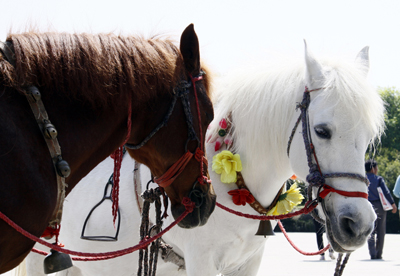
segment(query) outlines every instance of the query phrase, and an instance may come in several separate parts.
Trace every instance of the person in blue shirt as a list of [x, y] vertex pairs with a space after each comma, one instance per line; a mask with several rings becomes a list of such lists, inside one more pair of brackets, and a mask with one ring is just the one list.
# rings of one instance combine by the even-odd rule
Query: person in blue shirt
[[365, 163], [365, 169], [367, 173], [367, 177], [370, 183], [368, 190], [368, 199], [372, 205], [377, 215], [377, 219], [375, 222], [375, 228], [368, 240], [368, 244], [369, 252], [371, 259], [382, 259], [382, 255], [384, 243], [384, 237], [386, 233], [386, 212], [383, 208], [379, 198], [379, 194], [376, 188], [380, 187], [387, 200], [393, 206], [392, 212], [395, 213], [397, 212], [397, 206], [396, 206], [388, 188], [387, 187], [383, 178], [377, 175], [378, 171], [378, 163], [374, 160], [367, 160]]
[[[393, 194], [398, 198], [400, 198], [400, 175], [399, 175], [396, 181], [396, 183], [393, 190]], [[400, 201], [399, 199], [398, 209], [400, 209]], [[399, 214], [400, 216], [400, 213]]]

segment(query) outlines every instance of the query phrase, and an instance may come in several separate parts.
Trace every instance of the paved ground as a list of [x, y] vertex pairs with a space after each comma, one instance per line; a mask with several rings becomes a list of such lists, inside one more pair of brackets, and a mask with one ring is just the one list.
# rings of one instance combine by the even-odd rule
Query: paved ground
[[[319, 261], [320, 256], [304, 256], [294, 250], [281, 233], [276, 233], [276, 236], [270, 238], [267, 242], [266, 248], [263, 259], [262, 265], [257, 276], [264, 276], [268, 275], [279, 276], [326, 276], [324, 275], [333, 276], [337, 261], [331, 261], [328, 254], [325, 254], [326, 261]], [[388, 234], [385, 237], [385, 243], [383, 255], [383, 260], [370, 260], [367, 244], [353, 253], [352, 253], [343, 273], [343, 276], [375, 276], [396, 275], [400, 275], [400, 235]], [[315, 234], [313, 233], [289, 233], [290, 237], [301, 250], [311, 252], [315, 252], [317, 248]]]
[[[277, 235], [268, 239], [263, 261], [257, 276], [332, 276], [334, 272], [336, 261], [332, 261], [326, 253], [326, 261], [320, 261], [318, 256], [304, 256], [294, 250], [286, 240], [282, 233], [275, 233]], [[343, 276], [374, 276], [399, 275], [400, 271], [400, 235], [387, 234], [385, 240], [385, 245], [383, 257], [384, 260], [370, 260], [367, 247], [366, 245], [352, 254], [348, 263], [344, 271]], [[317, 248], [315, 234], [313, 233], [289, 233], [290, 237], [301, 250], [310, 252], [314, 252]], [[1, 276], [11, 276], [9, 272]]]

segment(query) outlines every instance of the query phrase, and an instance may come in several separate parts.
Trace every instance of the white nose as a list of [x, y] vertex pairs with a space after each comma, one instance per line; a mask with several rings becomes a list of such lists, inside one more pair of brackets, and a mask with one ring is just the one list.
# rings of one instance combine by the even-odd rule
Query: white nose
[[369, 202], [366, 199], [344, 198], [335, 200], [335, 204], [326, 207], [327, 221], [329, 221], [326, 226], [331, 228], [327, 232], [329, 233], [331, 241], [338, 244], [342, 249], [352, 251], [364, 245], [369, 236], [373, 230], [376, 217], [376, 215]]

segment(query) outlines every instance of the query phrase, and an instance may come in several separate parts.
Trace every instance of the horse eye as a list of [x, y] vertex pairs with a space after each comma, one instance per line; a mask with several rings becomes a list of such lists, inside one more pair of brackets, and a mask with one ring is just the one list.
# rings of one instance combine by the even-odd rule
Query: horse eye
[[314, 127], [315, 132], [319, 138], [324, 139], [330, 139], [331, 137], [331, 132], [328, 127], [320, 125]]

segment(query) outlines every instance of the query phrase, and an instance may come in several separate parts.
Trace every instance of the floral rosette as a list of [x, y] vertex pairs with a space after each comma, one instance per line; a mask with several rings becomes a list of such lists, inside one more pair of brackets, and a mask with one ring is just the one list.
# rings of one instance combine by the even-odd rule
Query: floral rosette
[[224, 150], [214, 156], [213, 159], [212, 170], [221, 175], [221, 182], [226, 183], [236, 183], [237, 179], [237, 172], [242, 171], [242, 165], [239, 154], [234, 154], [228, 150]]
[[289, 213], [293, 208], [301, 203], [304, 198], [302, 194], [300, 192], [300, 188], [296, 186], [298, 185], [295, 183], [290, 187], [290, 189], [284, 193], [280, 195], [277, 203], [268, 213], [267, 215], [280, 215]]

